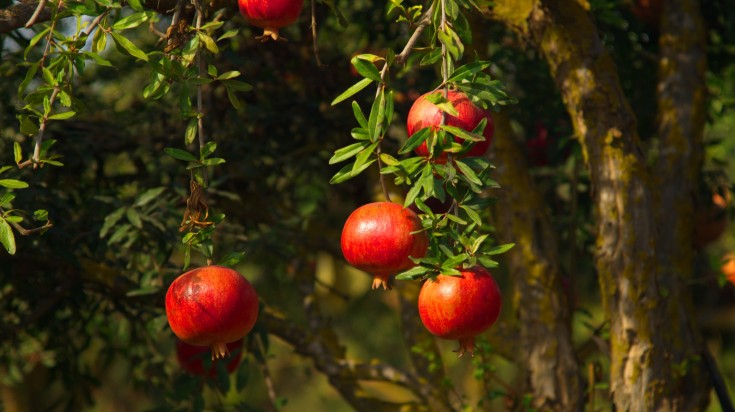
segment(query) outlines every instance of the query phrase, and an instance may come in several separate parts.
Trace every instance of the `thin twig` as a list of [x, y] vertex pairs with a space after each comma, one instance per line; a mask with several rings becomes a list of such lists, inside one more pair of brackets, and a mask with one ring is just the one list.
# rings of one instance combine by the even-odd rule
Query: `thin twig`
[[395, 57], [395, 61], [400, 64], [405, 64], [406, 60], [413, 50], [418, 40], [423, 32], [428, 26], [431, 22], [431, 16], [433, 12], [434, 3], [432, 3], [431, 7], [424, 13], [412, 35], [407, 42], [403, 50]]
[[84, 31], [87, 36], [89, 36], [94, 29], [107, 14], [108, 14], [109, 10], [106, 10], [106, 11], [97, 16], [91, 23]]
[[275, 388], [272, 377], [269, 371], [266, 358], [267, 354], [260, 334], [257, 334], [255, 339], [262, 359], [258, 359], [266, 386], [269, 399], [270, 399], [270, 403], [267, 405], [269, 410], [277, 411], [277, 406], [278, 402], [276, 393]]
[[47, 2], [47, 0], [41, 0], [38, 4], [33, 14], [30, 18], [25, 25], [25, 28], [29, 28], [35, 24], [38, 18], [42, 11], [46, 6]]
[[[49, 221], [48, 221], [42, 226], [30, 229], [25, 228], [16, 222], [8, 221], [16, 230], [20, 235], [25, 236], [39, 232], [50, 228], [54, 225]], [[4, 215], [6, 211], [0, 206], [0, 214]]]
[[317, 23], [315, 13], [315, 6], [316, 0], [311, 0], [311, 27], [313, 42], [313, 49], [317, 63], [317, 67], [325, 67], [325, 65], [321, 62], [319, 54], [317, 38]]
[[[34, 139], [34, 150], [31, 161], [34, 169], [37, 168], [40, 161], [40, 152], [43, 139], [48, 122], [48, 113], [46, 113], [42, 119], [39, 126], [39, 130]], [[53, 107], [53, 105], [57, 96], [60, 91], [60, 88], [57, 84], [54, 88], [51, 96], [49, 100], [49, 107]], [[23, 167], [20, 164], [19, 167]]]

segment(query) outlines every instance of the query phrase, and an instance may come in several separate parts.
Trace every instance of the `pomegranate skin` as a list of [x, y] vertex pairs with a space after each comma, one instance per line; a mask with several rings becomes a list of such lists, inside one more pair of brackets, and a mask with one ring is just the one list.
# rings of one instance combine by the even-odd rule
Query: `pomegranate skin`
[[[447, 97], [459, 114], [455, 117], [447, 114], [445, 123], [471, 132], [480, 122], [483, 118], [487, 118], [487, 124], [483, 132], [485, 140], [476, 143], [464, 156], [476, 157], [484, 155], [490, 147], [494, 133], [494, 124], [490, 112], [482, 109], [471, 102], [469, 98], [462, 92], [450, 90]], [[442, 92], [429, 92], [417, 98], [409, 111], [407, 119], [407, 132], [409, 137], [423, 128], [430, 127], [438, 129], [441, 124], [442, 112], [438, 107], [426, 99], [429, 94]], [[426, 140], [414, 150], [417, 155], [428, 157], [429, 152]], [[447, 153], [442, 153], [435, 159], [439, 163], [445, 163], [447, 159]], [[462, 139], [455, 137], [456, 142], [463, 143]]]
[[243, 338], [253, 327], [258, 315], [258, 297], [252, 285], [236, 271], [222, 266], [206, 266], [189, 271], [176, 278], [169, 287], [165, 299], [166, 312], [170, 327], [177, 337], [188, 344], [199, 346], [211, 346], [215, 357], [222, 357], [227, 353], [226, 344]]
[[[191, 345], [177, 339], [175, 344], [178, 363], [187, 372], [193, 375], [210, 377], [211, 379], [216, 377], [218, 359], [213, 359], [209, 369], [205, 371], [204, 358], [211, 356], [211, 348], [206, 346], [199, 346]], [[228, 373], [232, 373], [237, 367], [241, 361], [243, 340], [242, 339], [226, 344], [227, 349], [230, 354], [230, 358], [228, 362], [225, 366]]]
[[472, 268], [460, 270], [462, 277], [438, 275], [435, 280], [427, 280], [423, 285], [418, 298], [418, 307], [421, 320], [428, 331], [442, 339], [459, 340], [459, 357], [468, 352], [473, 356], [474, 348], [474, 337], [494, 324], [498, 318], [502, 303], [502, 299], [500, 289], [491, 274], [484, 267], [476, 266]]
[[341, 246], [343, 254], [348, 263], [357, 268], [374, 275], [373, 289], [380, 287], [390, 290], [389, 279], [391, 275], [415, 266], [413, 261], [408, 257], [420, 258], [425, 256], [429, 241], [425, 231], [414, 233], [422, 229], [421, 222], [416, 213], [395, 203], [389, 202], [375, 202], [361, 206], [350, 215], [344, 225], [341, 238]]
[[275, 40], [279, 40], [279, 33], [278, 29], [289, 25], [295, 22], [298, 18], [301, 12], [303, 4], [303, 0], [238, 0], [239, 9], [244, 18], [251, 24], [264, 29], [264, 34], [258, 38], [267, 40], [269, 38]]

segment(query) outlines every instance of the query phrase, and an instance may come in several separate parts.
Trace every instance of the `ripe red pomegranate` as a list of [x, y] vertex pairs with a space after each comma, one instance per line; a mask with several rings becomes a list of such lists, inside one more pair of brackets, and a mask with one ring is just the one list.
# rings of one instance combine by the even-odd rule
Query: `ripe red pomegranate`
[[[197, 346], [189, 344], [177, 339], [175, 347], [178, 362], [183, 369], [191, 374], [201, 376], [206, 376], [212, 378], [216, 377], [218, 359], [213, 359], [207, 370], [205, 370], [205, 357], [211, 357], [211, 348], [206, 346]], [[232, 373], [237, 367], [241, 361], [243, 340], [241, 339], [226, 345], [230, 355], [229, 361], [225, 366], [228, 373]]]
[[474, 348], [474, 337], [494, 324], [498, 318], [502, 302], [500, 290], [490, 273], [484, 267], [476, 266], [472, 268], [460, 270], [462, 277], [438, 275], [435, 280], [427, 280], [423, 285], [418, 298], [418, 306], [420, 318], [427, 330], [440, 338], [459, 341], [459, 357], [468, 352], [473, 356]]
[[[483, 133], [485, 140], [476, 143], [464, 156], [481, 156], [485, 154], [490, 146], [494, 132], [494, 126], [490, 112], [482, 109], [471, 102], [469, 98], [462, 92], [452, 90], [448, 91], [448, 98], [458, 113], [457, 117], [446, 114], [446, 125], [458, 127], [471, 132], [480, 122], [484, 117], [488, 120]], [[425, 94], [417, 98], [409, 111], [407, 121], [407, 131], [409, 137], [425, 127], [432, 127], [437, 129], [441, 123], [442, 111], [435, 105], [425, 98], [432, 93], [443, 93], [439, 91]], [[420, 156], [430, 156], [426, 141], [415, 149], [415, 153]], [[436, 162], [445, 163], [448, 155], [443, 153], [438, 156]], [[456, 142], [464, 142], [461, 138], [455, 137]]]
[[343, 229], [341, 239], [341, 246], [344, 257], [351, 265], [374, 275], [373, 290], [381, 286], [385, 289], [390, 289], [389, 280], [391, 275], [415, 266], [413, 261], [409, 257], [419, 258], [424, 257], [428, 248], [428, 237], [425, 231], [414, 233], [422, 229], [421, 222], [416, 213], [395, 203], [387, 202], [374, 202], [362, 206], [355, 210], [348, 218]]
[[301, 12], [303, 4], [303, 0], [238, 0], [239, 9], [241, 13], [248, 22], [253, 25], [264, 29], [263, 35], [257, 38], [264, 41], [270, 38], [274, 40], [279, 40], [279, 29], [295, 22], [299, 16]]
[[189, 271], [176, 278], [169, 287], [165, 299], [166, 312], [170, 327], [177, 337], [188, 344], [211, 347], [214, 358], [223, 357], [227, 354], [226, 344], [242, 339], [253, 327], [258, 315], [258, 296], [249, 282], [237, 272], [229, 268], [218, 266], [206, 266]]

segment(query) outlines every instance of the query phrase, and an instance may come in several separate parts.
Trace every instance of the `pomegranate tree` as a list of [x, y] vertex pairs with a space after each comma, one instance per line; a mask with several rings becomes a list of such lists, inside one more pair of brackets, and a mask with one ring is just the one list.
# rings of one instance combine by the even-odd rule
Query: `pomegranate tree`
[[[446, 114], [445, 125], [454, 126], [470, 132], [474, 130], [483, 119], [487, 119], [487, 123], [483, 133], [485, 140], [476, 142], [472, 148], [464, 156], [481, 156], [485, 154], [490, 146], [494, 132], [494, 126], [490, 112], [482, 109], [471, 102], [467, 95], [459, 91], [449, 90], [447, 97], [457, 112], [456, 116]], [[442, 92], [429, 92], [416, 99], [408, 113], [407, 122], [407, 131], [409, 137], [423, 128], [430, 127], [436, 130], [441, 124], [443, 111], [426, 97], [430, 95]], [[415, 149], [415, 153], [420, 156], [429, 156], [429, 149], [426, 141], [425, 141]], [[446, 163], [447, 153], [441, 153], [436, 161], [440, 163]], [[461, 138], [455, 137], [456, 142], [463, 142]]]
[[257, 38], [265, 41], [271, 38], [274, 40], [279, 40], [279, 29], [295, 22], [299, 16], [301, 12], [303, 4], [303, 0], [238, 0], [239, 9], [244, 18], [251, 24], [264, 29], [263, 35]]
[[460, 269], [461, 276], [453, 276], [439, 275], [433, 280], [429, 279], [422, 286], [418, 300], [419, 315], [427, 330], [440, 338], [459, 341], [459, 357], [468, 352], [473, 355], [475, 336], [484, 331], [494, 324], [498, 318], [502, 302], [500, 290], [492, 276], [484, 267], [477, 266], [467, 269]]
[[[183, 369], [192, 375], [205, 376], [212, 378], [216, 376], [218, 359], [213, 359], [206, 369], [205, 364], [205, 358], [211, 356], [211, 348], [207, 346], [200, 346], [192, 345], [177, 339], [175, 347], [178, 362]], [[228, 373], [233, 372], [237, 367], [241, 361], [243, 340], [241, 339], [227, 344], [227, 349], [230, 354], [230, 358], [228, 362], [225, 366]]]
[[428, 237], [422, 229], [421, 222], [416, 213], [395, 203], [389, 202], [374, 202], [362, 206], [355, 210], [348, 218], [343, 229], [341, 239], [341, 247], [345, 259], [353, 266], [374, 275], [373, 289], [380, 287], [390, 289], [389, 280], [391, 275], [415, 266], [410, 257], [420, 258], [425, 256], [428, 246]]
[[169, 287], [165, 299], [166, 313], [170, 327], [177, 337], [188, 344], [211, 347], [213, 358], [223, 357], [228, 353], [226, 344], [236, 341], [244, 337], [253, 327], [258, 315], [258, 297], [252, 285], [236, 271], [222, 266], [206, 266], [189, 271], [176, 278]]

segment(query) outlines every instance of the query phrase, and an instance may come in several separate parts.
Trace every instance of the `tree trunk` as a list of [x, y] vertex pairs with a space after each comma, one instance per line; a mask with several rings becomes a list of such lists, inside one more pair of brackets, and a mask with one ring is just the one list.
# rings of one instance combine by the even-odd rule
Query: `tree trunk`
[[517, 245], [507, 254], [510, 277], [514, 283], [513, 307], [516, 312], [520, 331], [519, 356], [527, 378], [528, 389], [533, 397], [532, 406], [538, 410], [551, 411], [571, 411], [580, 410], [582, 403], [577, 361], [571, 339], [570, 322], [570, 305], [562, 285], [557, 244], [548, 209], [540, 206], [544, 201], [530, 174], [524, 153], [513, 139], [508, 117], [503, 113], [493, 115], [497, 134], [502, 137], [496, 139], [492, 150], [497, 178], [501, 183], [496, 210], [498, 233], [503, 242], [513, 242]]
[[[672, 256], [657, 255], [658, 232], [651, 178], [636, 128], [636, 119], [622, 91], [614, 62], [600, 39], [588, 11], [579, 2], [558, 0], [524, 1], [501, 0], [495, 2], [494, 16], [510, 26], [539, 50], [546, 60], [572, 120], [575, 133], [581, 144], [593, 187], [597, 230], [596, 261], [604, 310], [610, 322], [611, 356], [610, 386], [616, 411], [680, 410], [689, 411], [701, 409], [700, 392], [709, 385], [701, 380], [693, 387], [685, 387], [686, 382], [704, 375], [697, 342], [695, 330], [679, 326], [691, 323], [687, 310], [667, 310], [668, 305], [691, 300], [680, 287], [672, 287], [675, 277], [659, 269], [659, 262]], [[668, 349], [674, 341], [678, 343], [676, 354]]]

